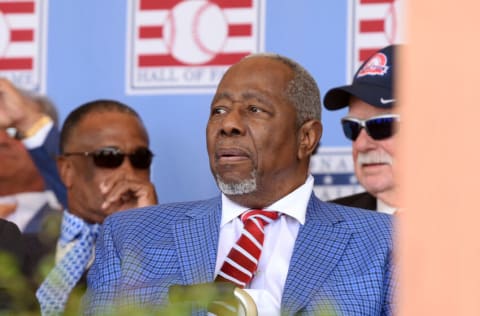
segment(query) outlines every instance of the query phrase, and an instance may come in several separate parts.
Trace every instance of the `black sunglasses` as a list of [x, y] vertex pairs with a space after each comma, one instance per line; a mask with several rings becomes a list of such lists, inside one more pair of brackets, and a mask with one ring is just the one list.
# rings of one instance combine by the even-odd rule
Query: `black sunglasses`
[[147, 148], [142, 147], [137, 149], [133, 152], [129, 154], [124, 153], [119, 149], [115, 147], [106, 147], [90, 152], [67, 152], [62, 154], [65, 156], [78, 155], [88, 157], [92, 157], [94, 162], [95, 166], [102, 168], [109, 168], [113, 169], [121, 166], [126, 156], [128, 157], [132, 166], [137, 169], [148, 169], [152, 163], [153, 153]]
[[397, 123], [400, 119], [400, 115], [390, 114], [372, 117], [365, 120], [349, 117], [342, 118], [341, 122], [345, 136], [350, 140], [355, 141], [359, 135], [363, 127], [369, 136], [375, 140], [381, 140], [386, 139], [394, 135], [397, 129]]

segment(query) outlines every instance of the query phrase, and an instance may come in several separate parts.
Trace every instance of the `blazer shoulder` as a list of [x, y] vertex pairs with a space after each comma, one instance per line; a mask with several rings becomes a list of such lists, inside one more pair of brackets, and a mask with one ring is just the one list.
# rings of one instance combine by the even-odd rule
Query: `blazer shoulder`
[[106, 221], [107, 222], [123, 223], [121, 222], [130, 223], [140, 221], [150, 221], [154, 220], [156, 223], [160, 223], [181, 220], [182, 218], [187, 216], [204, 215], [206, 211], [214, 210], [220, 206], [221, 200], [220, 198], [214, 198], [205, 200], [159, 204], [140, 208], [127, 210], [115, 213], [108, 217]]
[[347, 228], [352, 232], [366, 238], [380, 238], [391, 239], [393, 227], [392, 216], [387, 214], [376, 212], [368, 212], [364, 209], [327, 202], [320, 201], [317, 197], [313, 202], [313, 207], [323, 214], [331, 214], [328, 218], [336, 218], [336, 223]]
[[163, 238], [167, 239], [171, 237], [171, 231], [173, 224], [188, 220], [192, 218], [197, 218], [205, 216], [209, 212], [213, 212], [219, 209], [221, 201], [220, 197], [211, 199], [198, 201], [180, 202], [154, 205], [141, 208], [122, 211], [111, 215], [104, 221], [104, 231], [111, 233], [120, 239], [127, 238], [126, 242], [135, 242], [138, 240], [133, 236], [137, 236], [141, 239], [143, 238], [146, 240]]

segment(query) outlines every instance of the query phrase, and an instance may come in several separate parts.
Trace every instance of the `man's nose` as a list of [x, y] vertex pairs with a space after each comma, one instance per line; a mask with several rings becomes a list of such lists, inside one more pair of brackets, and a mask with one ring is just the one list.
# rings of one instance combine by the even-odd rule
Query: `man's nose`
[[362, 128], [358, 136], [354, 142], [353, 141], [353, 145], [357, 150], [362, 151], [370, 148], [375, 146], [375, 140], [372, 139], [368, 134], [365, 129], [366, 128]]
[[225, 114], [222, 121], [221, 132], [222, 135], [231, 136], [243, 135], [245, 132], [245, 123], [241, 111], [235, 109]]

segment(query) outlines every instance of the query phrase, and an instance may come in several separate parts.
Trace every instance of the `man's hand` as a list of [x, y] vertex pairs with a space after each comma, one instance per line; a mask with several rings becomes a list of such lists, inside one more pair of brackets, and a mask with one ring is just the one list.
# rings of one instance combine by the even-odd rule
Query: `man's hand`
[[99, 186], [99, 192], [96, 198], [92, 196], [86, 197], [79, 194], [69, 194], [68, 198], [69, 210], [71, 213], [81, 218], [90, 223], [102, 223], [107, 216], [118, 211], [157, 204], [157, 198], [153, 184], [148, 179], [133, 179], [125, 178], [124, 175], [113, 174], [112, 176], [102, 182]]
[[16, 210], [17, 204], [0, 204], [0, 218], [6, 218], [10, 215]]
[[104, 201], [101, 207], [104, 212], [108, 215], [117, 211], [128, 209], [135, 208], [157, 204], [157, 198], [154, 186], [150, 181], [136, 178], [134, 179], [125, 178], [121, 179], [108, 179], [100, 184], [100, 190], [104, 197]]
[[102, 223], [107, 216], [118, 211], [157, 204], [157, 198], [154, 186], [148, 179], [139, 177], [127, 176], [123, 173], [113, 173], [99, 184], [98, 190], [98, 194], [96, 198], [92, 196], [88, 197], [82, 196], [78, 194], [69, 194], [69, 209], [72, 213], [89, 222], [94, 223]]

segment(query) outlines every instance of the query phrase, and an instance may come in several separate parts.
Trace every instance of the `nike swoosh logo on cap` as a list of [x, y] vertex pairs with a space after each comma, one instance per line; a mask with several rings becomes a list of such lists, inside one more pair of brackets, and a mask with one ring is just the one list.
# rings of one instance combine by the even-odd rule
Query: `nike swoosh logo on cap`
[[396, 99], [387, 99], [381, 98], [380, 101], [382, 104], [387, 104], [392, 103], [396, 101]]

